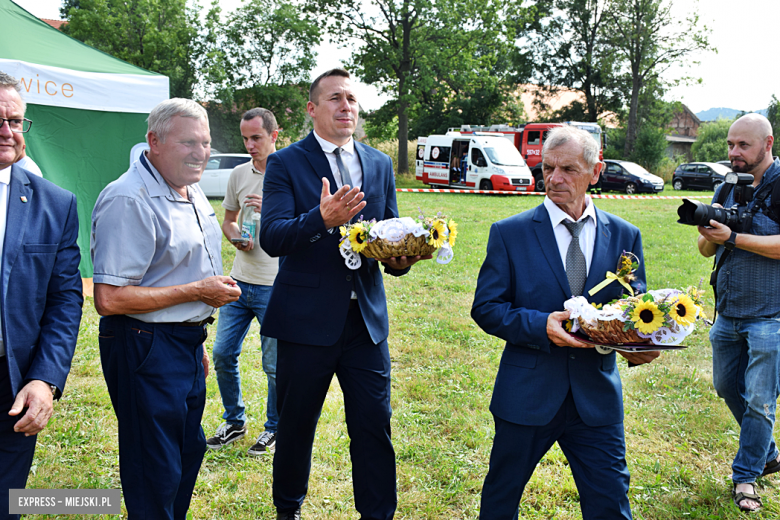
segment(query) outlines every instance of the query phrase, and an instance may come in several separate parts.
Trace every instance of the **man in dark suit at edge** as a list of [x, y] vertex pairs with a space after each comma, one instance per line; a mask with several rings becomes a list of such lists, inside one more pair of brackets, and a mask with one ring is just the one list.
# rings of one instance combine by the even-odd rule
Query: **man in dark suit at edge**
[[78, 225], [76, 196], [14, 164], [23, 150], [23, 134], [31, 129], [31, 122], [24, 118], [26, 106], [19, 93], [19, 81], [0, 71], [0, 232], [0, 251], [2, 255], [0, 321], [0, 519], [17, 519], [20, 515], [9, 513], [9, 489], [21, 489], [25, 487], [34, 456], [37, 434], [44, 429], [53, 412], [53, 401], [62, 395], [74, 353], [82, 314], [82, 283], [79, 271], [80, 253], [77, 243]]
[[[628, 500], [629, 474], [625, 458], [622, 393], [615, 352], [602, 356], [591, 346], [572, 338], [561, 325], [570, 315], [562, 306], [572, 295], [581, 296], [604, 279], [607, 271], [614, 271], [622, 251], [633, 252], [640, 261], [633, 286], [640, 293], [646, 289], [640, 230], [623, 220], [596, 208], [587, 193], [589, 184], [597, 182], [602, 165], [598, 158], [598, 145], [587, 132], [568, 126], [551, 131], [543, 147], [543, 173], [547, 197], [535, 208], [493, 224], [491, 228], [486, 258], [480, 271], [471, 315], [483, 330], [507, 341], [500, 363], [490, 408], [495, 420], [495, 434], [488, 473], [483, 487], [480, 516], [483, 520], [515, 520], [518, 516], [518, 507], [525, 486], [539, 461], [556, 441], [567, 458], [577, 486], [584, 520], [632, 518]], [[588, 299], [595, 303], [605, 303], [621, 296], [622, 286], [614, 282]], [[636, 365], [652, 361], [659, 353], [620, 353]]]
[[[359, 270], [349, 270], [339, 252], [340, 226], [355, 218], [383, 220], [398, 217], [392, 162], [387, 155], [351, 139], [358, 120], [358, 103], [347, 71], [335, 68], [319, 76], [310, 87], [307, 109], [315, 128], [306, 138], [269, 156], [263, 192], [264, 209], [260, 235], [260, 246], [271, 256], [283, 256], [260, 334], [278, 338], [277, 378], [279, 421], [273, 476], [273, 496], [278, 519], [300, 519], [300, 507], [306, 495], [316, 426], [333, 374], [337, 376], [344, 395], [346, 419], [350, 440], [355, 506], [363, 519], [387, 520], [393, 518], [397, 503], [395, 464], [390, 428], [390, 359], [387, 340], [389, 329], [385, 293], [378, 262], [364, 257]], [[381, 259], [386, 274], [401, 276], [422, 257]]]

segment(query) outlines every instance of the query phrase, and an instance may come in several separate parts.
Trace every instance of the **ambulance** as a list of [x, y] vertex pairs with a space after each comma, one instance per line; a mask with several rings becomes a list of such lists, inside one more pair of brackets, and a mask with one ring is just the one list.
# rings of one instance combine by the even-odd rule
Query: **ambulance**
[[449, 131], [444, 135], [433, 135], [418, 138], [416, 161], [416, 179], [433, 188], [450, 188], [531, 192], [534, 188], [534, 179], [524, 159], [513, 143], [500, 133], [492, 132], [475, 132], [465, 135], [456, 131]]

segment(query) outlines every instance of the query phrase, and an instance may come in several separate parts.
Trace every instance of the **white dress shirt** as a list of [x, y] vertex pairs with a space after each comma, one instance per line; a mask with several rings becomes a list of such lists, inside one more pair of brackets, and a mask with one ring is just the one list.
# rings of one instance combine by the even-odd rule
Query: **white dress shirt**
[[[547, 210], [549, 215], [564, 268], [566, 268], [566, 258], [569, 245], [572, 239], [572, 235], [562, 222], [566, 220], [573, 222], [575, 221], [545, 195], [544, 205]], [[596, 233], [596, 216], [595, 207], [590, 198], [586, 196], [587, 207], [577, 222], [585, 220], [586, 222], [580, 233], [579, 240], [580, 247], [585, 257], [587, 272], [589, 273], [594, 249]]]
[[[11, 168], [10, 166], [0, 171], [0, 259], [2, 259], [4, 240], [6, 229], [7, 213]], [[2, 335], [0, 333], [0, 357], [5, 356], [5, 350]], [[0, 331], [2, 327], [2, 316], [0, 316]]]
[[[357, 187], [362, 189], [362, 168], [358, 157], [355, 151], [353, 139], [350, 137], [350, 141], [343, 146], [341, 154], [342, 160], [349, 173], [354, 185], [351, 188]], [[333, 152], [338, 146], [322, 138], [314, 130], [314, 135], [319, 143], [329, 162], [333, 176], [337, 184], [337, 188], [341, 188], [343, 184], [340, 173], [337, 166], [335, 154]]]

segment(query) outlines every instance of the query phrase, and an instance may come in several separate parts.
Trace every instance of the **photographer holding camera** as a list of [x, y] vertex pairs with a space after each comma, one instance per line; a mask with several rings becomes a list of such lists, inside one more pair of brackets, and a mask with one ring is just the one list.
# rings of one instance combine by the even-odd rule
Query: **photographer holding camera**
[[741, 511], [756, 511], [762, 507], [761, 499], [756, 493], [755, 478], [780, 471], [780, 455], [773, 439], [776, 403], [780, 390], [778, 380], [780, 376], [780, 297], [780, 210], [780, 190], [774, 189], [780, 177], [780, 160], [773, 160], [771, 153], [773, 140], [771, 124], [765, 117], [757, 114], [747, 114], [733, 123], [728, 132], [728, 149], [733, 171], [753, 175], [754, 196], [746, 200], [735, 200], [735, 184], [722, 184], [716, 191], [713, 202], [727, 208], [743, 204], [752, 217], [734, 228], [710, 219], [708, 227], [699, 226], [698, 249], [704, 257], [716, 256], [717, 271], [714, 285], [718, 317], [710, 332], [713, 355], [713, 381], [718, 395], [722, 397], [741, 427], [739, 449], [732, 465], [733, 501]]

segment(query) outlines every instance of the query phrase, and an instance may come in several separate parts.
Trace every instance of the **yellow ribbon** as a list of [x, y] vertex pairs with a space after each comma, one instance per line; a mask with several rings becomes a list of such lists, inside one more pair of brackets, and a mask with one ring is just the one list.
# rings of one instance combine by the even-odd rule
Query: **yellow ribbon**
[[619, 277], [614, 273], [608, 271], [606, 274], [606, 279], [602, 282], [593, 288], [589, 291], [589, 295], [592, 296], [611, 283], [616, 280], [627, 289], [632, 296], [634, 296], [634, 292], [632, 287], [621, 277]]

